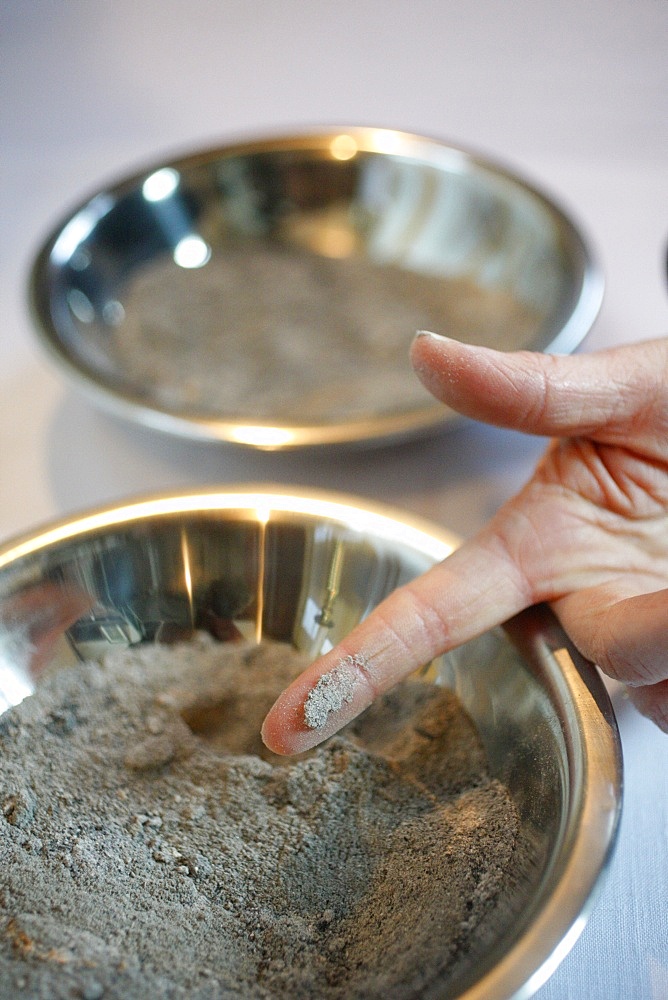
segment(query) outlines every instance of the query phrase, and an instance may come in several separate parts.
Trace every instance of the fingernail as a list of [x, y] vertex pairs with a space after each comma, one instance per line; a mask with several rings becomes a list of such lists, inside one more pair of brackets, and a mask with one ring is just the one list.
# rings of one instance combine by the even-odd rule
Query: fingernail
[[415, 337], [416, 339], [425, 337], [430, 338], [436, 341], [441, 342], [452, 342], [452, 338], [430, 331], [421, 329], [416, 331]]

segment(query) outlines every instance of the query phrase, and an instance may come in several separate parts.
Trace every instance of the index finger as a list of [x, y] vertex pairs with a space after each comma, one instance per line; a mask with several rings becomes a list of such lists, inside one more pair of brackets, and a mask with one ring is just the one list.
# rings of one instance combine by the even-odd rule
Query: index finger
[[528, 351], [505, 352], [460, 342], [421, 330], [412, 344], [411, 356], [415, 372], [432, 394], [459, 413], [487, 423], [542, 436], [593, 436], [598, 440], [627, 446], [634, 444], [648, 454], [663, 458], [668, 416], [664, 390], [668, 360], [668, 338], [642, 342], [576, 356], [560, 356]]
[[268, 748], [281, 755], [306, 751], [328, 738], [362, 712], [380, 694], [434, 658], [497, 625], [534, 602], [530, 588], [504, 545], [490, 531], [463, 545], [440, 564], [392, 593], [336, 647], [318, 659], [281, 694], [265, 719], [261, 735]]

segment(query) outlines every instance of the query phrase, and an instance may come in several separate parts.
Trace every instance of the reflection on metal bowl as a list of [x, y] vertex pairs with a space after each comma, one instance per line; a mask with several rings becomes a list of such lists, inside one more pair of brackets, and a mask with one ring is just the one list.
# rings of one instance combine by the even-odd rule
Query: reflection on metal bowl
[[[65, 670], [73, 663], [98, 657], [110, 649], [186, 638], [203, 628], [224, 643], [234, 630], [254, 639], [270, 638], [287, 642], [313, 656], [339, 639], [391, 590], [449, 554], [457, 541], [444, 530], [382, 506], [361, 506], [353, 498], [321, 493], [298, 494], [266, 488], [240, 488], [140, 500], [79, 516], [7, 543], [0, 550], [0, 695], [5, 709], [33, 691], [44, 671]], [[429, 996], [483, 1000], [530, 996], [558, 965], [584, 926], [594, 891], [614, 844], [621, 802], [621, 763], [619, 737], [606, 691], [594, 667], [580, 658], [547, 610], [536, 608], [486, 635], [431, 665], [432, 674], [457, 692], [480, 732], [492, 773], [509, 787], [519, 812], [525, 861], [499, 897], [485, 929], [454, 978], [434, 984]]]
[[151, 426], [182, 435], [270, 449], [381, 441], [423, 432], [454, 416], [429, 396], [409, 369], [408, 350], [415, 329], [431, 329], [464, 340], [499, 347], [569, 352], [586, 336], [600, 305], [603, 281], [584, 238], [564, 212], [533, 186], [493, 162], [435, 140], [384, 129], [354, 128], [272, 138], [204, 150], [148, 168], [103, 189], [81, 204], [54, 229], [37, 256], [30, 281], [33, 312], [41, 338], [65, 371], [100, 403]]

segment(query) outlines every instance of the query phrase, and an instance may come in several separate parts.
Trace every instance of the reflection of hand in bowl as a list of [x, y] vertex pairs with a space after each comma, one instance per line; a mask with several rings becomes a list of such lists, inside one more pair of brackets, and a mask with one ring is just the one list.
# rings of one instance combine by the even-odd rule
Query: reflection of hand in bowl
[[[75, 586], [63, 586], [54, 582], [46, 581], [28, 587], [0, 603], [0, 711], [18, 699], [13, 692], [29, 693], [35, 681], [52, 658], [56, 644], [61, 640], [65, 631], [90, 609], [92, 602], [90, 595]], [[23, 674], [23, 686], [19, 681]]]

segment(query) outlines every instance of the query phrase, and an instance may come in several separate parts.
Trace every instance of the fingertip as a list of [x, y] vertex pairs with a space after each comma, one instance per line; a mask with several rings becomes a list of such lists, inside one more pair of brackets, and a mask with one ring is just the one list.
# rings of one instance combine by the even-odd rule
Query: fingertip
[[331, 662], [331, 653], [317, 662], [294, 681], [278, 698], [266, 716], [261, 729], [262, 740], [272, 752], [282, 755], [294, 755], [313, 748], [339, 731], [369, 705], [373, 696], [373, 691], [364, 675], [364, 658], [358, 655], [344, 655]]
[[297, 754], [313, 747], [319, 742], [318, 734], [309, 730], [305, 723], [304, 714], [304, 700], [309, 690], [308, 671], [299, 677], [286, 689], [279, 696], [265, 718], [261, 730], [261, 737], [267, 748], [273, 752], [284, 756]]
[[436, 371], [441, 375], [452, 373], [462, 374], [471, 371], [484, 370], [505, 362], [509, 355], [529, 352], [510, 352], [487, 346], [462, 340], [426, 330], [417, 330], [410, 347], [410, 357], [414, 367], [419, 375]]
[[285, 702], [291, 698], [289, 692], [284, 692], [267, 714], [261, 729], [261, 737], [266, 747], [272, 752], [282, 756], [291, 756], [303, 753], [316, 747], [335, 734], [357, 715], [357, 711], [338, 713], [338, 717], [330, 717], [320, 726], [314, 729], [304, 723], [304, 704], [302, 699], [295, 705], [286, 706]]
[[284, 756], [296, 753], [294, 720], [286, 716], [283, 704], [284, 696], [281, 696], [274, 704], [265, 718], [261, 730], [261, 738], [266, 747], [274, 753]]
[[447, 350], [448, 346], [458, 343], [451, 338], [428, 330], [421, 329], [416, 331], [410, 349], [410, 356], [414, 366], [424, 358], [433, 356], [433, 349]]
[[411, 346], [409, 357], [414, 373], [427, 391], [438, 400], [456, 411], [465, 413], [471, 402], [470, 382], [472, 367], [474, 371], [478, 364], [474, 355], [459, 341], [426, 331], [418, 331]]

